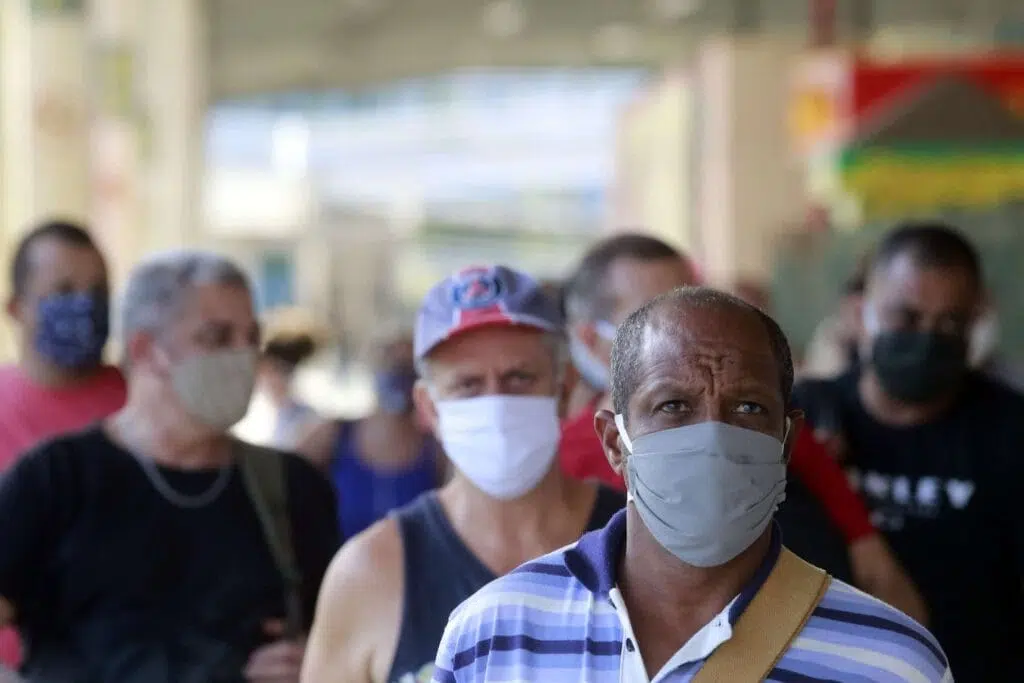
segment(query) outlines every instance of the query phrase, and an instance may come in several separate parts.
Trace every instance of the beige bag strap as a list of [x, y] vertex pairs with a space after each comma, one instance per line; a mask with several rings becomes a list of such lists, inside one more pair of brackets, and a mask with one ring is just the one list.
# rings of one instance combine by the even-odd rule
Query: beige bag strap
[[266, 541], [283, 582], [286, 611], [285, 621], [286, 637], [298, 637], [303, 630], [304, 618], [302, 607], [302, 579], [292, 543], [292, 527], [289, 512], [285, 454], [256, 447], [237, 440], [235, 444], [240, 454], [240, 465], [246, 489], [258, 515]]
[[827, 590], [831, 579], [824, 571], [806, 562], [783, 547], [778, 560], [766, 581], [739, 618], [733, 629], [732, 637], [715, 650], [693, 679], [693, 683], [759, 683], [766, 678], [802, 629]]

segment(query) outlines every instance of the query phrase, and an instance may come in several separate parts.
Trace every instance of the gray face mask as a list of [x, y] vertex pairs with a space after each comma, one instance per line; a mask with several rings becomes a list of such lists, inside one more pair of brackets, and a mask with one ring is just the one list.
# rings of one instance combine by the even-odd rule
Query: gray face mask
[[[607, 392], [610, 386], [609, 369], [576, 335], [569, 333], [569, 352], [574, 367], [587, 384], [592, 388], [601, 392]], [[614, 340], [616, 329], [614, 325], [603, 320], [595, 323], [595, 330], [600, 337], [610, 343]]]
[[621, 415], [615, 415], [620, 437], [629, 453], [626, 462], [629, 499], [635, 506], [644, 524], [659, 543], [682, 561], [696, 567], [722, 566], [751, 546], [765, 531], [780, 503], [785, 499], [786, 472], [781, 441], [762, 433], [718, 422], [706, 422], [647, 434], [631, 442]]

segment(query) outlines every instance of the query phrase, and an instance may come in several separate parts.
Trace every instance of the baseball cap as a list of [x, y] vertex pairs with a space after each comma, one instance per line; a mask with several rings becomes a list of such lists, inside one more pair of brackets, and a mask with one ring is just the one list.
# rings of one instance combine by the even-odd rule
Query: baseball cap
[[563, 321], [556, 304], [531, 277], [504, 265], [469, 267], [457, 272], [434, 286], [426, 296], [417, 313], [414, 335], [414, 352], [417, 359], [423, 358], [441, 343], [464, 332], [486, 326], [520, 326], [546, 331], [562, 330]]

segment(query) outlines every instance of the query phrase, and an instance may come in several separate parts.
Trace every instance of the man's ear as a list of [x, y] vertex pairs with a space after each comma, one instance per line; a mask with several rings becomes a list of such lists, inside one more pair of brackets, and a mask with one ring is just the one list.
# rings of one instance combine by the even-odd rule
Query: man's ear
[[787, 426], [784, 438], [783, 447], [784, 462], [788, 464], [791, 460], [794, 448], [798, 442], [800, 434], [805, 427], [805, 417], [802, 410], [792, 410], [787, 413]]
[[595, 414], [594, 423], [596, 432], [601, 441], [606, 457], [612, 469], [621, 476], [625, 476], [625, 463], [626, 455], [623, 451], [618, 428], [615, 423], [614, 414], [608, 410], [600, 410]]
[[413, 394], [413, 400], [416, 413], [419, 422], [427, 427], [434, 435], [439, 437], [438, 426], [438, 416], [435, 404], [425, 380], [419, 378], [414, 385]]
[[157, 340], [150, 332], [137, 332], [126, 339], [121, 350], [122, 362], [126, 367], [134, 369], [146, 367], [149, 372], [161, 376], [166, 376], [170, 374], [171, 370], [166, 352], [159, 348]]
[[7, 315], [13, 320], [20, 323], [21, 321], [21, 305], [19, 299], [14, 296], [8, 298], [5, 307]]

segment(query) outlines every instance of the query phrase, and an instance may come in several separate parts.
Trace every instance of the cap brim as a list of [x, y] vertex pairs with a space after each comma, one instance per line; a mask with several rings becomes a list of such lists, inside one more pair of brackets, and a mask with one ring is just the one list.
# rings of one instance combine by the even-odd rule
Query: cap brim
[[437, 340], [419, 355], [425, 356], [445, 342], [469, 332], [489, 327], [514, 327], [537, 330], [543, 332], [554, 332], [557, 328], [551, 324], [532, 317], [513, 316], [502, 312], [475, 317], [449, 330], [445, 336]]

